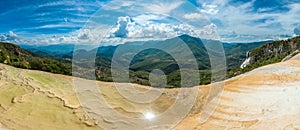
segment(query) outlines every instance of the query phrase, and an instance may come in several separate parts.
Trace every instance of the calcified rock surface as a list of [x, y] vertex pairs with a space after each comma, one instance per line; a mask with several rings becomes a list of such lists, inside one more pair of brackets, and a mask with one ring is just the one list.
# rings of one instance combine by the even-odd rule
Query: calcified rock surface
[[281, 63], [271, 65], [260, 68], [240, 76], [226, 81], [223, 93], [216, 96], [214, 100], [207, 104], [215, 104], [216, 108], [209, 118], [203, 123], [199, 123], [199, 119], [203, 113], [201, 112], [190, 116], [184, 119], [177, 127], [179, 129], [270, 129], [274, 130], [279, 129], [300, 129], [300, 61], [295, 60], [292, 60]]
[[[113, 83], [98, 82], [60, 75], [37, 71], [20, 69], [1, 64], [0, 65], [0, 122], [4, 128], [11, 129], [25, 130], [38, 129], [44, 130], [53, 129], [59, 130], [70, 129], [74, 130], [79, 129], [123, 129], [129, 126], [134, 128], [141, 129], [141, 125], [131, 120], [116, 118], [116, 116], [110, 114], [108, 110], [112, 109], [123, 116], [135, 119], [140, 119], [145, 122], [145, 115], [148, 112], [158, 115], [168, 110], [178, 98], [178, 93], [179, 89], [164, 90], [162, 95], [158, 96], [155, 101], [142, 103], [133, 102], [120, 95]], [[87, 102], [82, 102], [80, 103], [76, 95], [73, 80], [89, 84], [96, 83], [98, 86], [98, 90], [93, 90], [94, 93], [90, 94], [88, 93], [91, 86], [86, 86], [81, 89], [83, 89], [82, 93], [78, 92], [79, 97], [89, 100], [98, 99], [93, 96], [103, 97], [106, 101], [99, 104], [108, 104], [109, 107], [102, 106], [98, 109], [99, 106], [93, 101], [89, 107], [79, 105]], [[193, 112], [198, 113], [205, 102], [206, 93], [206, 89], [193, 88], [199, 92], [195, 97], [190, 97], [189, 93], [180, 97], [179, 102], [184, 102], [186, 98], [196, 98], [196, 106], [193, 107]], [[140, 92], [148, 91], [149, 87], [137, 85], [133, 85]], [[178, 113], [176, 108], [166, 120], [167, 121], [177, 117]], [[159, 128], [168, 128], [177, 124], [168, 124], [165, 126], [159, 126]], [[92, 115], [101, 115], [100, 119]], [[145, 127], [152, 127], [149, 122]], [[107, 124], [103, 127], [101, 123]], [[137, 125], [140, 127], [135, 127], [131, 125]], [[126, 83], [122, 85], [126, 88]], [[96, 108], [97, 111], [92, 111]]]
[[1, 123], [0, 125], [0, 130], [6, 130], [5, 127], [4, 129]]
[[[146, 128], [159, 129], [164, 129], [168, 128], [184, 130], [188, 129], [293, 129], [300, 128], [300, 61], [294, 60], [287, 61], [282, 63], [266, 66], [255, 70], [243, 75], [233, 78], [223, 82], [205, 86], [195, 87], [199, 92], [197, 96], [193, 107], [188, 115], [177, 124], [168, 124], [164, 126], [155, 126]], [[104, 115], [102, 120], [93, 118], [93, 114], [98, 114], [100, 113], [90, 111], [84, 112], [85, 108], [81, 106], [74, 92], [72, 77], [65, 76], [36, 71], [19, 69], [0, 64], [0, 123], [7, 129], [98, 129], [117, 128], [127, 128], [124, 126], [136, 123], [129, 120], [116, 119], [112, 116]], [[188, 94], [178, 98], [179, 89], [164, 90], [163, 95], [159, 96], [154, 102], [138, 103], [127, 100], [119, 94], [113, 83], [95, 82], [99, 87], [100, 94], [105, 100], [109, 104], [110, 108], [103, 107], [99, 112], [105, 113], [104, 109], [113, 109], [124, 116], [134, 118], [144, 118], [145, 112], [151, 110], [156, 114], [163, 113], [171, 107], [178, 99], [183, 101], [189, 97]], [[221, 93], [214, 89], [215, 93], [211, 91], [212, 96], [208, 97], [209, 90], [212, 86], [216, 87], [225, 84], [224, 91]], [[134, 85], [135, 88], [140, 91], [147, 91], [149, 87]], [[169, 119], [174, 118], [181, 110], [173, 112]], [[104, 122], [107, 126], [106, 127], [99, 125]], [[89, 98], [87, 95], [83, 97]]]
[[24, 70], [15, 68], [1, 64], [0, 69], [0, 122], [4, 128], [20, 130], [35, 129], [99, 129], [99, 127], [95, 124], [93, 120], [89, 119], [80, 106], [72, 87], [71, 82], [71, 78], [69, 77], [58, 75], [54, 75], [42, 72], [28, 70]]

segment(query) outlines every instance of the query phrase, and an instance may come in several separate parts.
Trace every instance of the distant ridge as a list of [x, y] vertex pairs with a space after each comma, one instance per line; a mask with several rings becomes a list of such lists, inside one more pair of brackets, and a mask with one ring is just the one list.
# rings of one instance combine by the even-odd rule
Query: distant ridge
[[[22, 47], [28, 50], [22, 49], [16, 45], [8, 44], [8, 46], [3, 46], [3, 48], [16, 48], [30, 54], [31, 55], [24, 55], [18, 56], [15, 49], [4, 49], [6, 54], [1, 56], [3, 57], [7, 54], [11, 55], [9, 59], [7, 58], [0, 62], [4, 63], [4, 60], [8, 61], [6, 64], [21, 68], [40, 70], [55, 73], [70, 75], [72, 74], [71, 69], [73, 54], [82, 58], [82, 61], [74, 61], [75, 69], [77, 69], [78, 73], [73, 75], [84, 78], [88, 78], [91, 76], [92, 70], [88, 70], [80, 69], [80, 66], [93, 60], [95, 60], [96, 72], [96, 76], [97, 80], [112, 82], [111, 69], [111, 61], [115, 51], [118, 47], [131, 48], [139, 48], [145, 46], [155, 48], [157, 47], [164, 48], [169, 51], [180, 50], [179, 46], [181, 41], [185, 42], [188, 47], [190, 48], [196, 59], [198, 65], [201, 83], [199, 84], [207, 84], [211, 83], [210, 61], [204, 44], [213, 44], [220, 41], [209, 40], [205, 40], [187, 35], [181, 35], [181, 36], [161, 41], [130, 42], [128, 43], [115, 46], [103, 46], [90, 50], [85, 50], [81, 49], [74, 52], [74, 45], [67, 44], [44, 46], [38, 46], [22, 45]], [[134, 57], [130, 65], [130, 82], [146, 85], [150, 85], [149, 81], [149, 75], [152, 70], [159, 69], [163, 71], [167, 76], [167, 81], [168, 87], [180, 87], [180, 73], [179, 68], [175, 60], [167, 53], [159, 50], [149, 49], [141, 52]], [[239, 67], [246, 58], [245, 54], [249, 51], [266, 43], [267, 42], [257, 42], [253, 43], [238, 43], [232, 44], [226, 43], [222, 43], [226, 54], [227, 64], [229, 74], [228, 77], [232, 77]], [[97, 50], [96, 59], [90, 59], [92, 54]], [[125, 53], [123, 54], [130, 53], [130, 49]], [[181, 55], [185, 55], [184, 51]]]

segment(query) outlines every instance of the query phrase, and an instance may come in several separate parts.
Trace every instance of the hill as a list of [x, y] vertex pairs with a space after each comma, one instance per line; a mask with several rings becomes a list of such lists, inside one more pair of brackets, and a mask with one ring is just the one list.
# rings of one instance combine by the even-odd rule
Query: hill
[[277, 41], [268, 43], [264, 45], [259, 47], [252, 50], [247, 53], [247, 57], [243, 64], [241, 65], [242, 69], [239, 71], [243, 73], [268, 64], [276, 63], [287, 60], [298, 54], [300, 49], [300, 36], [298, 36], [290, 39]]
[[47, 56], [43, 56], [23, 49], [18, 46], [13, 44], [0, 42], [0, 63], [4, 63], [15, 67], [28, 69], [39, 70], [55, 73], [69, 75], [71, 75], [71, 70], [70, 61], [52, 57]]

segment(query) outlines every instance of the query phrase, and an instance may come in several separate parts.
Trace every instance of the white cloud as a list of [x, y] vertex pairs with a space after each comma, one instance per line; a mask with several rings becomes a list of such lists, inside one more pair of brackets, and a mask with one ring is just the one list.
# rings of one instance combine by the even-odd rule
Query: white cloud
[[288, 35], [257, 35], [241, 34], [228, 34], [219, 39], [224, 42], [237, 42], [241, 43], [252, 42], [262, 41], [277, 40], [284, 40], [290, 38], [290, 36]]
[[54, 2], [50, 2], [39, 5], [38, 4], [38, 8], [48, 7], [52, 7], [64, 5], [74, 5], [74, 7], [78, 7], [75, 5], [86, 6], [93, 6], [91, 7], [96, 6], [100, 6], [104, 5], [104, 2], [98, 1], [90, 3], [88, 2], [72, 1], [56, 1]]
[[[238, 5], [231, 5], [229, 0], [213, 0], [209, 1], [203, 0], [198, 0], [198, 3], [202, 5], [200, 9], [201, 13], [206, 13], [209, 18], [216, 24], [221, 26], [216, 29], [221, 36], [221, 41], [238, 42], [247, 42], [265, 40], [276, 40], [285, 39], [290, 36], [294, 35], [295, 26], [299, 25], [299, 21], [295, 20], [300, 18], [300, 3], [288, 4], [284, 5], [290, 10], [286, 12], [275, 11], [271, 12], [272, 8], [260, 8], [256, 11], [254, 11], [254, 4], [255, 0], [249, 1], [250, 2], [241, 3], [237, 6]], [[232, 32], [236, 32], [236, 34], [232, 34]], [[214, 11], [213, 9], [217, 10], [219, 11]]]
[[117, 27], [113, 30], [113, 34], [115, 37], [119, 37], [123, 38], [127, 37], [128, 33], [128, 27], [131, 23], [132, 24], [131, 20], [129, 16], [125, 16], [127, 17], [120, 17], [118, 18]]
[[194, 20], [207, 19], [207, 17], [199, 13], [189, 13], [191, 14], [186, 14], [182, 17], [189, 20]]
[[10, 38], [17, 39], [18, 38], [17, 33], [16, 35], [13, 31], [9, 31], [8, 35]]
[[206, 35], [211, 35], [216, 33], [216, 30], [217, 26], [215, 24], [211, 23], [211, 24], [204, 26], [204, 30], [206, 30], [205, 33], [206, 31]]
[[141, 24], [145, 24], [152, 20], [160, 20], [165, 18], [165, 16], [160, 15], [146, 14], [141, 14], [143, 15], [138, 15], [138, 16], [131, 18], [136, 22]]
[[[211, 35], [215, 35], [215, 33], [216, 25], [212, 24], [205, 26], [201, 29], [196, 28], [186, 24], [177, 24], [165, 23], [155, 22], [151, 21], [152, 19], [149, 19], [150, 21], [146, 21], [142, 20], [141, 21], [141, 23], [137, 22], [140, 21], [140, 20], [133, 22], [131, 22], [130, 18], [131, 17], [128, 16], [124, 17], [119, 17], [118, 26], [112, 29], [112, 36], [125, 38], [168, 38], [175, 37], [179, 35], [187, 34], [200, 37]], [[150, 17], [154, 17], [151, 14]], [[147, 16], [143, 16], [141, 17], [145, 17]], [[133, 18], [131, 19], [135, 19], [137, 18]], [[141, 16], [136, 16], [139, 17]]]
[[150, 12], [154, 12], [164, 14], [168, 14], [173, 10], [177, 8], [185, 2], [181, 0], [172, 1], [170, 0], [164, 1], [160, 1], [154, 0], [156, 1], [152, 1], [149, 3], [144, 4], [144, 5]]
[[226, 6], [229, 2], [229, 0], [209, 0], [211, 1], [205, 0], [197, 0], [198, 3], [202, 5], [204, 4], [209, 5], [217, 5], [218, 7], [222, 7]]
[[68, 23], [63, 22], [61, 23], [55, 24], [51, 24], [35, 27], [30, 29], [49, 29], [64, 28], [72, 28], [81, 27], [81, 25], [68, 22]]
[[[22, 38], [22, 43], [31, 44], [55, 44], [62, 43], [85, 44], [98, 44], [102, 40], [102, 44], [109, 45], [122, 44], [128, 41], [134, 41], [157, 40], [162, 40], [175, 37], [181, 35], [186, 34], [197, 37], [203, 38], [214, 39], [216, 35], [216, 26], [213, 24], [209, 24], [205, 26], [196, 28], [190, 25], [176, 22], [172, 22], [168, 17], [161, 17], [160, 15], [148, 14], [144, 14], [133, 17], [126, 16], [118, 17], [117, 25], [111, 29], [109, 25], [105, 25], [97, 24], [90, 27], [86, 27], [77, 31], [75, 31], [67, 35], [61, 35], [57, 34], [56, 36], [50, 35], [41, 35], [34, 39], [27, 38], [26, 40]], [[10, 32], [9, 36], [14, 37], [18, 36], [11, 32]]]
[[217, 5], [209, 5], [204, 3], [203, 5], [203, 9], [200, 9], [200, 12], [205, 13], [211, 15], [215, 15], [219, 12], [218, 7]]
[[18, 36], [17, 37], [17, 33], [16, 35], [13, 31], [9, 31], [8, 34], [0, 34], [0, 41], [5, 42], [9, 42], [16, 43], [20, 42], [20, 40]]
[[86, 29], [84, 29], [80, 31], [78, 35], [78, 39], [85, 40], [90, 39], [91, 38], [91, 34], [90, 30]]
[[[184, 34], [188, 34], [196, 37], [218, 39], [216, 36], [217, 31], [223, 36], [229, 36], [227, 37], [223, 37], [223, 40], [240, 40], [244, 39], [249, 40], [253, 39], [257, 40], [262, 39], [272, 38], [272, 34], [276, 38], [282, 34], [286, 34], [290, 35], [294, 34], [295, 26], [299, 26], [300, 12], [300, 3], [288, 4], [284, 7], [291, 9], [287, 12], [272, 12], [270, 8], [260, 8], [257, 12], [253, 12], [253, 4], [255, 0], [249, 1], [251, 2], [242, 3], [238, 6], [229, 4], [229, 0], [213, 0], [209, 1], [205, 0], [197, 0], [201, 5], [200, 10], [184, 9], [185, 5], [183, 0], [162, 0], [155, 0], [153, 1], [133, 2], [123, 1], [119, 1], [103, 8], [103, 9], [120, 10], [109, 13], [105, 13], [106, 19], [113, 18], [111, 17], [117, 18], [116, 25], [110, 32], [103, 32], [104, 29], [85, 28], [68, 34], [60, 35], [56, 37], [49, 36], [45, 36], [39, 40], [30, 40], [33, 42], [44, 42], [49, 44], [56, 43], [97, 43], [99, 40], [99, 36], [104, 36], [111, 41], [105, 42], [114, 44], [119, 43], [123, 43], [124, 41], [162, 39], [170, 38]], [[60, 20], [61, 24], [51, 24], [33, 28], [36, 29], [49, 29], [75, 27], [81, 27], [81, 24], [77, 24], [74, 22], [84, 22], [88, 19], [78, 19], [66, 18], [54, 19], [56, 20]], [[201, 24], [194, 24], [202, 26], [197, 28], [186, 24], [178, 23], [174, 24], [165, 18], [168, 16], [176, 13], [182, 18], [181, 20], [187, 23], [200, 21], [203, 19], [208, 21]], [[64, 4], [64, 2], [56, 3], [55, 2], [43, 5], [40, 7], [50, 7]], [[4, 35], [0, 35], [0, 39], [8, 39], [9, 34]], [[120, 11], [124, 12], [129, 16], [116, 17], [120, 15]], [[66, 8], [66, 10], [82, 10], [79, 8], [75, 7], [73, 8]], [[209, 24], [208, 18], [212, 20], [213, 24]], [[51, 13], [39, 14], [42, 15], [51, 15]], [[99, 24], [106, 24], [101, 22], [96, 21]], [[234, 30], [237, 34], [231, 34]], [[80, 13], [76, 15], [86, 15]], [[261, 20], [265, 22], [256, 22]], [[277, 24], [282, 26], [274, 26]], [[21, 41], [20, 37], [17, 41]], [[92, 20], [88, 22], [91, 24]], [[269, 13], [263, 13], [267, 11]], [[49, 19], [45, 19], [47, 22]], [[128, 10], [123, 10], [125, 8]], [[43, 20], [35, 19], [41, 21]]]
[[141, 0], [135, 1], [119, 0], [115, 0], [111, 2], [109, 2], [100, 9], [106, 10], [118, 12], [124, 12], [124, 10], [128, 11], [133, 14], [137, 12], [134, 11], [150, 12], [160, 14], [168, 14], [180, 6], [186, 1], [184, 0], [153, 0], [149, 1]]
[[259, 8], [257, 12], [261, 13], [273, 10], [273, 8]]
[[125, 0], [127, 1], [120, 0], [116, 0], [114, 1], [113, 1], [108, 4], [104, 4], [102, 9], [107, 10], [116, 10], [114, 11], [118, 10], [122, 11], [123, 10], [119, 10], [125, 7], [129, 7], [133, 5], [134, 3], [133, 1], [129, 1]]
[[291, 10], [285, 13], [279, 14], [272, 14], [272, 15], [276, 16], [277, 19], [275, 20], [277, 21], [283, 25], [283, 27], [284, 27], [288, 30], [292, 32], [292, 31], [295, 27], [295, 25], [298, 25], [300, 23], [298, 19], [300, 19], [300, 3], [295, 3], [297, 4], [291, 4], [286, 6]]
[[[218, 30], [219, 34], [224, 35], [231, 35], [227, 33], [234, 31], [241, 37], [236, 37], [236, 41], [243, 39], [252, 41], [256, 40], [264, 40], [270, 38], [281, 39], [281, 35], [286, 35], [286, 34], [291, 36], [294, 32], [295, 26], [299, 24], [299, 21], [296, 20], [300, 18], [300, 4], [297, 3], [284, 5], [290, 10], [286, 12], [280, 12], [278, 11], [272, 12], [270, 8], [259, 8], [258, 11], [253, 11], [254, 5], [255, 0], [250, 1], [239, 5], [233, 5], [229, 4], [229, 0], [211, 0], [213, 1], [197, 0], [204, 7], [199, 10], [203, 13], [207, 13], [210, 19], [217, 21], [216, 25], [220, 25], [217, 30]], [[229, 40], [235, 41], [234, 37]], [[248, 36], [252, 36], [253, 40], [251, 38], [247, 38]], [[213, 11], [213, 9], [218, 10], [220, 11]], [[207, 6], [211, 4], [213, 6]]]
[[[156, 40], [160, 40], [175, 37], [179, 35], [188, 34], [194, 36], [208, 35], [211, 30], [205, 30], [204, 27], [195, 28], [186, 24], [180, 24], [178, 18], [174, 18], [174, 14], [178, 14], [179, 19], [185, 22], [190, 21], [194, 22], [198, 19], [201, 19], [199, 10], [196, 8], [189, 10], [185, 10], [186, 5], [184, 0], [165, 0], [143, 1], [137, 1], [139, 2], [117, 0], [117, 1], [108, 2], [107, 5], [100, 9], [87, 23], [82, 29], [68, 33], [64, 33], [58, 32], [57, 36], [53, 37], [54, 34], [44, 34], [46, 35], [38, 34], [34, 35], [32, 34], [23, 41], [29, 44], [33, 44], [37, 43], [42, 44], [49, 44], [68, 43], [83, 44], [87, 43], [92, 44], [98, 44], [104, 36], [106, 44], [112, 44], [123, 43], [127, 41]], [[60, 11], [65, 12], [66, 11], [72, 12], [76, 11], [75, 13], [76, 19], [70, 16], [66, 17], [52, 18], [53, 12], [35, 13], [32, 20], [42, 23], [50, 21], [57, 24], [35, 24], [39, 26], [28, 27], [25, 31], [27, 34], [32, 32], [27, 32], [28, 30], [45, 29], [49, 30], [62, 29], [71, 30], [71, 29], [84, 26], [81, 23], [85, 21], [88, 16], [84, 13], [77, 13], [77, 11], [86, 11], [84, 7], [79, 6], [69, 7], [63, 5], [73, 5], [75, 1], [57, 2], [52, 2], [35, 7], [38, 8], [62, 6]], [[105, 19], [99, 16], [107, 16]], [[110, 25], [115, 25], [112, 29]], [[185, 16], [186, 20], [181, 18]], [[196, 10], [198, 13], [193, 14]], [[86, 5], [90, 7], [94, 5]], [[177, 21], [175, 23], [171, 20]], [[98, 27], [103, 26], [105, 27]]]

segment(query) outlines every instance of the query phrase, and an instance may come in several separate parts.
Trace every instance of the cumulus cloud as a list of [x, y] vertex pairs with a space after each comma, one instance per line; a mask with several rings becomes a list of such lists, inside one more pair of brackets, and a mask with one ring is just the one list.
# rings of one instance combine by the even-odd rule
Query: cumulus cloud
[[18, 36], [17, 37], [17, 33], [16, 35], [13, 31], [9, 31], [8, 34], [0, 34], [0, 41], [7, 42], [17, 43], [21, 41], [20, 40]]
[[215, 24], [211, 23], [211, 24], [204, 26], [204, 30], [206, 30], [205, 33], [206, 31], [206, 35], [211, 35], [216, 33], [216, 30], [217, 26]]
[[13, 39], [18, 38], [17, 33], [16, 35], [13, 31], [9, 31], [8, 36], [11, 38], [15, 38]]
[[78, 35], [78, 39], [85, 40], [89, 39], [90, 38], [91, 38], [90, 30], [86, 29], [82, 29], [84, 30], [79, 31]]
[[123, 38], [127, 37], [128, 31], [128, 25], [133, 23], [131, 22], [130, 17], [127, 16], [125, 17], [120, 17], [118, 18], [117, 27], [113, 33], [115, 37], [118, 37]]
[[[181, 35], [186, 34], [197, 37], [206, 38], [212, 38], [216, 33], [215, 28], [216, 30], [216, 26], [215, 24], [211, 24], [204, 26], [201, 28], [197, 28], [187, 24], [180, 24], [164, 23], [152, 21], [155, 16], [151, 15], [148, 18], [148, 20], [142, 19], [144, 20], [139, 20], [143, 17], [147, 17], [143, 15], [144, 16], [139, 16], [131, 18], [132, 17], [127, 16], [118, 18], [118, 23], [117, 27], [113, 28], [110, 39], [111, 38], [115, 37], [116, 38], [134, 39], [138, 40], [149, 39], [163, 39], [175, 37]], [[132, 22], [131, 19], [135, 19]], [[158, 18], [162, 19], [161, 17]]]
[[42, 44], [46, 45], [50, 44], [69, 43], [71, 44], [84, 43], [88, 42], [91, 43], [91, 41], [95, 41], [92, 36], [90, 32], [90, 30], [88, 30], [82, 29], [84, 30], [80, 30], [76, 31], [77, 36], [75, 35], [75, 31], [73, 35], [54, 35], [50, 34], [46, 35], [45, 34], [39, 35], [34, 36], [36, 37], [30, 37], [24, 38], [26, 37], [20, 37], [12, 31], [10, 31], [6, 34], [0, 34], [0, 41], [5, 42], [13, 43], [18, 44], [32, 44], [30, 45], [37, 44]]
[[6, 40], [6, 36], [4, 34], [0, 34], [0, 39], [1, 41], [5, 41]]

